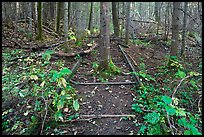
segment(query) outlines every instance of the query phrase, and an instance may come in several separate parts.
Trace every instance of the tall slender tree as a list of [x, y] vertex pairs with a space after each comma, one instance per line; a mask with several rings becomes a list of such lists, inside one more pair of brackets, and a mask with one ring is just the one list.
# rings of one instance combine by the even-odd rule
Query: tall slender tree
[[99, 69], [104, 70], [102, 69], [107, 69], [109, 68], [110, 54], [110, 38], [109, 34], [110, 36], [109, 27], [109, 18], [108, 13], [109, 15], [108, 7], [108, 3], [106, 2], [100, 2], [100, 49], [99, 47], [100, 53], [100, 62]]
[[119, 36], [119, 28], [118, 15], [118, 8], [116, 7], [117, 3], [118, 2], [112, 2], [112, 15], [114, 30], [114, 34], [117, 36]]
[[90, 10], [89, 19], [88, 30], [91, 30], [92, 21], [93, 7], [93, 2], [91, 2]]
[[32, 34], [32, 7], [31, 2], [27, 3], [30, 5], [28, 5], [28, 9], [29, 23], [29, 29], [28, 29], [31, 34]]
[[66, 40], [68, 36], [68, 2], [64, 2], [64, 39]]
[[129, 32], [130, 18], [130, 2], [127, 2], [127, 6], [126, 15], [126, 24], [125, 28], [126, 26], [125, 39], [125, 43], [128, 44], [129, 40]]
[[183, 22], [183, 26], [182, 39], [182, 43], [181, 52], [181, 56], [184, 56], [185, 54], [185, 41], [186, 27], [187, 16], [186, 13], [188, 9], [188, 2], [184, 2], [184, 11], [183, 15], [184, 13]]
[[57, 2], [57, 11], [56, 20], [56, 24], [55, 29], [56, 33], [59, 33], [60, 27], [60, 20], [61, 16], [60, 18], [61, 14], [60, 11], [61, 13], [61, 8], [62, 2]]
[[43, 40], [42, 33], [42, 2], [38, 2], [37, 5], [38, 3], [37, 7], [38, 17], [38, 22], [37, 26], [38, 28], [38, 32], [37, 39], [39, 40]]
[[170, 55], [173, 56], [177, 56], [179, 41], [179, 24], [180, 14], [180, 10], [179, 10], [181, 2], [173, 2], [173, 7], [172, 22], [172, 39], [171, 48]]
[[159, 9], [160, 3], [161, 2], [155, 2], [155, 12], [154, 10], [155, 14], [155, 20], [157, 23], [157, 30], [156, 34], [158, 35], [159, 28], [160, 22], [160, 9], [159, 11], [160, 7]]

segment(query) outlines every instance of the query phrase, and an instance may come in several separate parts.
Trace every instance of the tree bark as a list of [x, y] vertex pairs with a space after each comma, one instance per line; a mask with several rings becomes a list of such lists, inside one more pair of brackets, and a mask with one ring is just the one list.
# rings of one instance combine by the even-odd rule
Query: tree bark
[[89, 21], [88, 30], [91, 30], [92, 21], [92, 17], [93, 7], [93, 2], [91, 2], [90, 12]]
[[184, 56], [185, 54], [185, 39], [186, 29], [186, 25], [187, 17], [186, 13], [188, 9], [188, 2], [185, 2], [184, 5], [184, 13], [183, 22], [183, 26], [182, 39], [182, 43], [181, 52], [181, 56]]
[[172, 37], [171, 50], [170, 55], [173, 56], [177, 56], [179, 41], [179, 22], [180, 14], [180, 10], [179, 10], [181, 2], [173, 2], [173, 7], [172, 22]]
[[31, 36], [32, 36], [32, 7], [31, 2], [27, 3], [30, 4], [28, 6], [29, 12], [28, 10], [29, 22], [29, 29], [28, 29]]
[[110, 34], [109, 29], [109, 19], [108, 12], [109, 14], [108, 7], [108, 3], [106, 2], [100, 2], [100, 44], [99, 48], [100, 54], [100, 62], [99, 69], [102, 70], [107, 69], [109, 68], [110, 54], [110, 39], [109, 32]]
[[68, 2], [68, 31], [70, 27], [70, 18], [71, 6], [71, 2]]
[[57, 2], [57, 10], [56, 23], [56, 28], [55, 29], [56, 33], [60, 34], [59, 33], [60, 25], [60, 13], [61, 9], [60, 11], [61, 6], [61, 2]]
[[117, 2], [112, 2], [112, 16], [114, 29], [114, 33], [118, 38], [119, 36], [119, 28], [118, 15], [118, 9], [116, 7]]
[[156, 34], [158, 35], [159, 28], [160, 22], [160, 14], [159, 10], [160, 2], [155, 2], [155, 20], [157, 23], [157, 30]]
[[130, 2], [127, 2], [127, 6], [126, 17], [126, 24], [125, 28], [126, 26], [125, 38], [125, 42], [128, 46], [129, 38], [129, 31], [130, 17]]
[[68, 36], [68, 2], [65, 2], [64, 5], [64, 40], [66, 40]]
[[38, 2], [37, 8], [38, 14], [38, 34], [37, 39], [39, 40], [43, 40], [42, 35], [42, 2]]

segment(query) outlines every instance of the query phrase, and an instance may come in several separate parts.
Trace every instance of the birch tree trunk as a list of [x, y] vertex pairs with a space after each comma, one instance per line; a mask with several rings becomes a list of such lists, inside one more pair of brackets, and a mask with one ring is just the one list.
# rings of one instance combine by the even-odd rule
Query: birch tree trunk
[[173, 2], [173, 7], [172, 22], [172, 39], [171, 48], [170, 55], [173, 56], [177, 56], [179, 41], [179, 22], [180, 14], [180, 10], [179, 10], [181, 2]]
[[109, 28], [110, 30], [109, 25], [109, 19], [108, 12], [109, 14], [108, 7], [108, 3], [106, 2], [100, 2], [100, 44], [99, 48], [100, 54], [100, 62], [99, 69], [102, 70], [107, 69], [109, 68], [110, 54], [110, 39], [109, 32], [110, 34]]

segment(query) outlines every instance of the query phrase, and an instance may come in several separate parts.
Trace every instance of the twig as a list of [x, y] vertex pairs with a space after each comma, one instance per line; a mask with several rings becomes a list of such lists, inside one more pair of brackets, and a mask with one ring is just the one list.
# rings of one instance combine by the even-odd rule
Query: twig
[[171, 123], [168, 115], [166, 111], [166, 114], [168, 122], [169, 125], [172, 133], [173, 136], [174, 134], [172, 127], [172, 124]]
[[199, 106], [200, 103], [202, 98], [202, 95], [200, 95], [199, 98], [200, 98], [198, 102], [198, 109], [201, 114], [201, 110]]
[[[194, 75], [190, 76], [187, 76], [182, 79], [181, 80], [180, 82], [174, 90], [174, 91], [172, 95], [172, 99], [173, 99], [176, 92], [180, 86], [183, 81], [188, 78], [196, 76]], [[197, 76], [201, 76], [203, 74], [198, 74], [200, 75], [195, 75]]]
[[43, 91], [42, 94], [42, 96], [41, 96], [43, 99], [45, 103], [45, 105], [46, 109], [45, 107], [46, 110], [43, 122], [42, 121], [42, 126], [40, 134], [41, 135], [43, 131], [44, 125], [47, 115], [47, 108], [48, 110], [47, 102], [44, 97], [43, 95]]

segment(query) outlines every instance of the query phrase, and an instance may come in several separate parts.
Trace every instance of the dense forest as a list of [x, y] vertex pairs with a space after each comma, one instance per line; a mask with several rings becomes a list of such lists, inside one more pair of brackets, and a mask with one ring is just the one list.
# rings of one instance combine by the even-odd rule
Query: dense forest
[[202, 2], [197, 2], [2, 2], [2, 135], [9, 135], [202, 135]]

